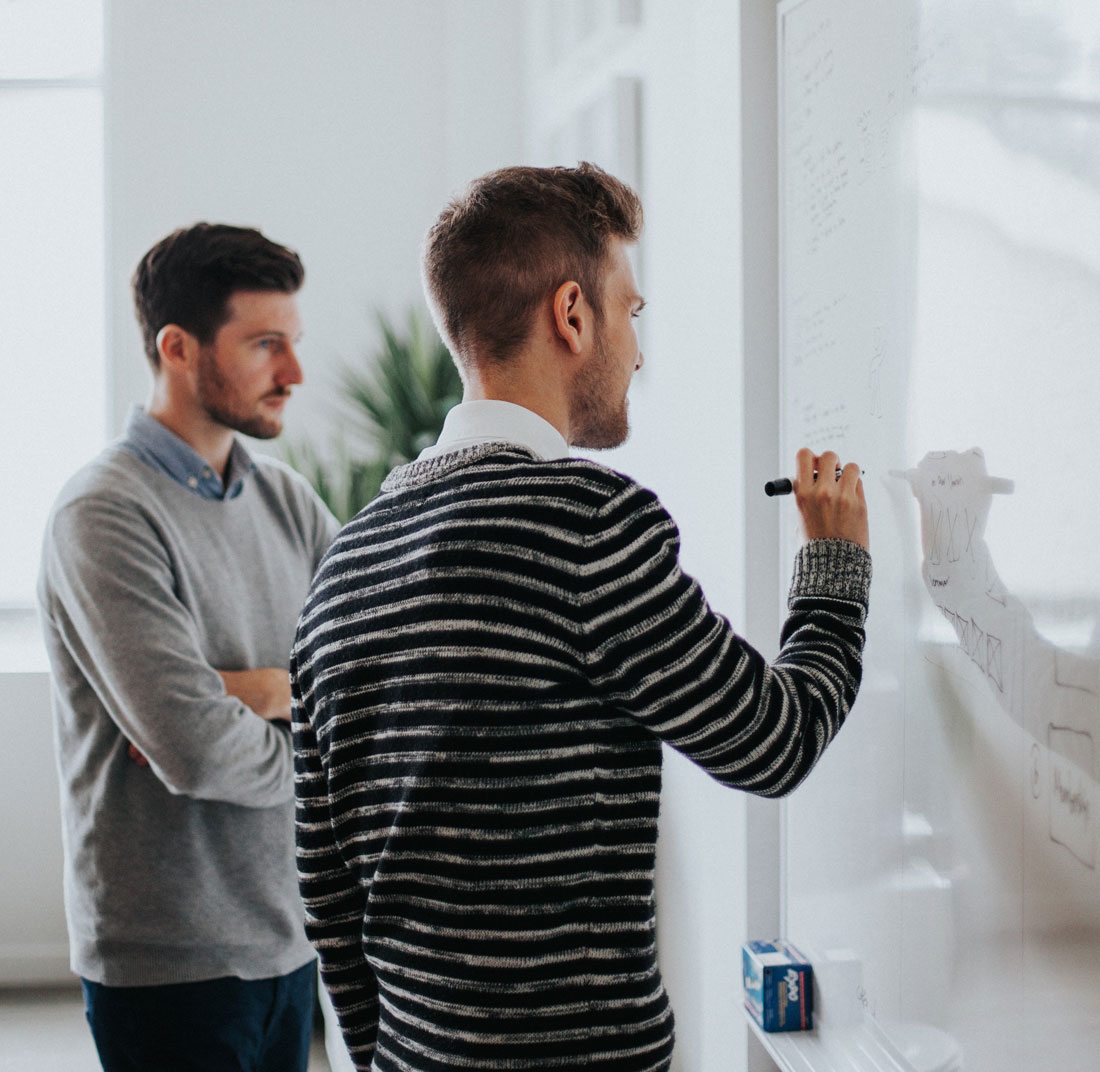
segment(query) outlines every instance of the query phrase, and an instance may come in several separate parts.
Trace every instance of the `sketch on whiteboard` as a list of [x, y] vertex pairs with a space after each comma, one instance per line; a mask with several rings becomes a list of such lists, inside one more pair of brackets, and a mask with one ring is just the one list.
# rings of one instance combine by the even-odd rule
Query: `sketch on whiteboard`
[[937, 603], [937, 607], [954, 628], [961, 648], [984, 674], [997, 691], [1003, 694], [1005, 690], [1003, 647], [1002, 639], [983, 630], [976, 619], [972, 619], [948, 607], [941, 603]]
[[1095, 743], [1100, 731], [1100, 658], [1059, 648], [1040, 634], [1023, 602], [1009, 593], [998, 576], [984, 534], [994, 494], [1012, 493], [1013, 482], [988, 476], [983, 452], [977, 448], [964, 452], [931, 452], [913, 469], [895, 475], [905, 477], [920, 506], [923, 581], [929, 596], [954, 630], [960, 648], [980, 670], [1002, 709], [1031, 736], [1031, 798], [1047, 797], [1050, 840], [1068, 852], [1082, 866], [1094, 872], [1097, 866], [1097, 809], [1100, 805]]
[[912, 97], [917, 98], [934, 90], [937, 78], [942, 78], [942, 55], [952, 43], [953, 32], [935, 20], [924, 20], [913, 18], [909, 21], [908, 31], [911, 42], [911, 61], [909, 69], [909, 92]]
[[876, 326], [873, 333], [872, 355], [869, 367], [868, 380], [869, 402], [869, 412], [872, 417], [881, 420], [885, 414], [882, 383], [882, 368], [886, 360], [887, 347], [885, 329], [881, 326]]

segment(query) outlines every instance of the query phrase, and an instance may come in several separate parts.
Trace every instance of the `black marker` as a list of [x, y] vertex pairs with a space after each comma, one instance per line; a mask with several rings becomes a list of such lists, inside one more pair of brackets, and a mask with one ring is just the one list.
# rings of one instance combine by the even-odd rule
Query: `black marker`
[[[765, 492], [768, 496], [774, 496], [791, 494], [793, 491], [793, 481], [789, 478], [778, 478], [766, 483], [764, 488]], [[842, 474], [842, 468], [838, 467], [836, 470], [836, 478], [839, 479]], [[818, 475], [815, 470], [814, 475], [815, 481]], [[861, 469], [861, 476], [866, 474]]]

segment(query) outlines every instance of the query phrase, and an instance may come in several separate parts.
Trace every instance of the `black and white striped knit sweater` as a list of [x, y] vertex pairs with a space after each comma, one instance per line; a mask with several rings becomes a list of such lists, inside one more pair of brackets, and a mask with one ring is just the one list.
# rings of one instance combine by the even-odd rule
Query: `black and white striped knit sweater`
[[842, 723], [858, 689], [871, 561], [865, 550], [845, 541], [812, 541], [798, 556], [780, 657], [770, 666], [709, 608], [698, 585], [678, 567], [678, 530], [654, 495], [622, 475], [585, 460], [542, 461], [518, 446], [488, 443], [396, 469], [375, 501], [344, 529], [323, 561], [300, 621], [292, 660], [299, 878], [309, 934], [357, 1068], [380, 1070], [526, 1069], [637, 1072], [669, 1068], [674, 1022], [656, 962], [653, 877], [663, 739], [726, 785], [769, 796], [787, 793], [806, 775]]

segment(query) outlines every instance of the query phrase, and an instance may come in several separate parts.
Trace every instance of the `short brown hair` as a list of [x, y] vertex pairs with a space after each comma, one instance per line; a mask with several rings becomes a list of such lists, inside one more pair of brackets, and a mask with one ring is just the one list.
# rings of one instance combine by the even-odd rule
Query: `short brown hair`
[[424, 254], [424, 280], [441, 332], [455, 357], [465, 364], [474, 348], [492, 362], [507, 362], [529, 337], [537, 305], [552, 295], [563, 282], [576, 280], [598, 316], [602, 313], [602, 273], [613, 237], [636, 242], [642, 230], [643, 214], [640, 199], [630, 187], [590, 162], [571, 168], [507, 167], [480, 177], [446, 207], [427, 235]]
[[146, 354], [154, 369], [160, 368], [156, 340], [161, 327], [175, 323], [196, 337], [204, 345], [212, 342], [219, 328], [227, 321], [229, 298], [238, 291], [275, 291], [290, 294], [298, 292], [304, 279], [304, 269], [298, 254], [266, 238], [259, 230], [220, 224], [200, 223], [171, 233], [150, 249], [139, 263], [131, 280], [138, 322], [142, 332]]

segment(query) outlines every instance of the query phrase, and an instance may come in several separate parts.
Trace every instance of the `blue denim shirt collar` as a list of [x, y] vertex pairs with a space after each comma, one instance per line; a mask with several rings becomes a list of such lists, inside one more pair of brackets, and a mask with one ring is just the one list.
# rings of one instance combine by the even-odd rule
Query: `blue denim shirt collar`
[[206, 499], [234, 499], [242, 493], [245, 479], [255, 467], [251, 457], [239, 440], [235, 438], [228, 461], [224, 486], [221, 476], [186, 442], [146, 412], [143, 407], [135, 405], [131, 409], [120, 445], [140, 460]]

